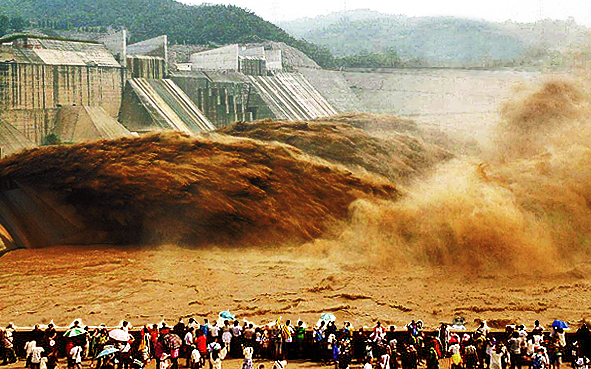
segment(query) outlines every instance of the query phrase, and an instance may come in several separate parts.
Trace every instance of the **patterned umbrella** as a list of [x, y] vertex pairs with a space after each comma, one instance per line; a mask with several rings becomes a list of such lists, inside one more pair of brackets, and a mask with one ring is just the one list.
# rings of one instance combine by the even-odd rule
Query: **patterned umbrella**
[[79, 327], [73, 327], [66, 331], [63, 336], [66, 337], [75, 337], [81, 335], [86, 334], [86, 331], [83, 329]]
[[164, 337], [165, 341], [171, 349], [177, 349], [181, 347], [183, 342], [181, 338], [177, 335], [172, 333], [168, 334]]
[[219, 343], [215, 342], [211, 342], [208, 346], [208, 351], [210, 352], [214, 351], [221, 350], [221, 345]]

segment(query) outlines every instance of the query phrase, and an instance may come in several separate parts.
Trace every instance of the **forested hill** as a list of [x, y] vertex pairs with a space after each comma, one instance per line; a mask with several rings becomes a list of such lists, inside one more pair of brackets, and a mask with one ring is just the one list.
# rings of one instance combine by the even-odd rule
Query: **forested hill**
[[302, 37], [309, 41], [329, 48], [335, 57], [345, 57], [351, 59], [360, 54], [367, 60], [366, 54], [392, 54], [400, 58], [399, 63], [420, 66], [521, 66], [534, 65], [542, 63], [559, 64], [571, 55], [591, 53], [590, 29], [575, 23], [573, 19], [565, 21], [547, 19], [533, 24], [516, 23], [511, 21], [496, 23], [480, 20], [445, 17], [407, 17], [403, 15], [384, 14], [368, 10], [350, 10], [350, 11], [278, 23], [280, 27], [296, 37]]
[[247, 10], [235, 6], [213, 5], [190, 6], [171, 0], [0, 0], [0, 14], [4, 14], [11, 18], [21, 17], [32, 26], [39, 28], [55, 29], [59, 30], [102, 27], [126, 27], [131, 36], [131, 42], [137, 41], [166, 34], [172, 44], [224, 44], [268, 40], [282, 42], [301, 50], [321, 65], [330, 66], [333, 61], [329, 52], [310, 43], [293, 37], [278, 27]]

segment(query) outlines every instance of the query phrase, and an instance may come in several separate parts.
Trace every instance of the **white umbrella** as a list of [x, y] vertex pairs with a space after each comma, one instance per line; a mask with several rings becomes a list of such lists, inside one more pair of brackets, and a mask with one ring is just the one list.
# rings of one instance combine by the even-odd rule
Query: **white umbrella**
[[122, 341], [125, 342], [130, 340], [130, 336], [129, 333], [121, 329], [114, 329], [109, 332], [109, 337], [114, 340], [118, 341]]

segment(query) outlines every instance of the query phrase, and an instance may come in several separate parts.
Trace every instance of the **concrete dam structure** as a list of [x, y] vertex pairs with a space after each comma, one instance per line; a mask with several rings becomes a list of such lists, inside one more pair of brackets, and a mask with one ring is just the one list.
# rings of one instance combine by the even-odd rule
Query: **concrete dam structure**
[[[333, 115], [339, 112], [317, 87], [307, 79], [305, 75], [299, 72], [298, 68], [321, 69], [316, 63], [299, 51], [283, 43], [267, 42], [262, 44], [230, 45], [216, 49], [196, 53], [191, 56], [191, 72], [174, 76], [180, 86], [187, 85], [177, 80], [184, 78], [194, 78], [209, 79], [209, 74], [215, 74], [216, 82], [224, 85], [224, 91], [232, 91], [234, 101], [241, 95], [240, 104], [244, 112], [242, 121], [267, 118], [293, 120], [309, 120]], [[220, 125], [226, 123], [214, 119], [213, 124]], [[197, 97], [198, 105], [202, 101], [201, 95]], [[336, 83], [339, 87], [343, 83]]]
[[[194, 59], [205, 64], [192, 64], [190, 70], [180, 71], [166, 64], [167, 48], [166, 36], [127, 46], [125, 31], [104, 39], [104, 43], [55, 40], [25, 35], [0, 44], [0, 157], [25, 149], [45, 144], [48, 137], [67, 143], [135, 136], [168, 129], [194, 135], [239, 121], [270, 118], [296, 121], [316, 119], [344, 112], [357, 103], [347, 88], [339, 95], [338, 89], [342, 87], [341, 74], [325, 74], [313, 61], [297, 50], [281, 43], [234, 45], [211, 51]], [[57, 201], [46, 194], [37, 193], [7, 178], [0, 185], [0, 251], [19, 247], [36, 248], [72, 242], [78, 243], [93, 242], [97, 237], [83, 237], [85, 231], [76, 221], [76, 216], [72, 209], [62, 208]], [[316, 81], [310, 79], [314, 74], [324, 76]]]
[[266, 102], [277, 119], [285, 119], [294, 121], [303, 120], [307, 120], [336, 115], [337, 111], [327, 101], [307, 80], [302, 74], [282, 72], [271, 76], [249, 76], [249, 80], [255, 87], [263, 100]]
[[121, 101], [121, 91], [125, 76], [124, 70], [102, 44], [82, 42], [63, 41], [29, 38], [24, 37], [13, 41], [10, 45], [0, 44], [0, 118], [12, 124], [22, 135], [35, 144], [41, 144], [46, 136], [51, 133], [57, 112], [61, 106], [101, 106], [112, 118], [117, 116]]
[[101, 107], [85, 106], [69, 106], [59, 108], [57, 115], [53, 132], [62, 142], [73, 143], [81, 142], [89, 140], [108, 139], [113, 139], [121, 137], [131, 137], [132, 133], [112, 117]]
[[128, 80], [124, 95], [124, 103], [121, 110], [120, 118], [124, 125], [132, 131], [140, 133], [162, 130], [175, 130], [190, 134], [213, 130], [215, 128], [205, 115], [200, 111], [186, 94], [172, 81], [168, 79], [151, 79], [135, 78]]

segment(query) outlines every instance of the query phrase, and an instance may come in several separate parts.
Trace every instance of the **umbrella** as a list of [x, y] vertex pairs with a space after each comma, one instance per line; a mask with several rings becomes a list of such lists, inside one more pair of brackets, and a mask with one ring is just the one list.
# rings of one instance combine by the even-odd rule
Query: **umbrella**
[[211, 342], [208, 347], [209, 351], [212, 351], [221, 350], [221, 346], [220, 344], [216, 342]]
[[167, 334], [164, 338], [165, 341], [171, 349], [177, 349], [181, 347], [183, 342], [181, 338], [178, 335], [171, 333]]
[[563, 321], [557, 320], [556, 320], [552, 323], [552, 327], [557, 328], [567, 329], [569, 328], [568, 324]]
[[121, 329], [114, 329], [109, 332], [109, 336], [112, 340], [127, 342], [130, 338], [130, 337], [129, 333]]
[[96, 357], [97, 359], [114, 353], [120, 351], [120, 350], [112, 346], [108, 347], [107, 347], [99, 353]]
[[230, 313], [228, 309], [227, 311], [223, 311], [219, 313], [219, 316], [224, 319], [233, 320], [235, 320], [235, 316]]
[[63, 336], [66, 337], [74, 337], [88, 333], [85, 330], [79, 327], [73, 327], [65, 332]]
[[323, 320], [327, 322], [332, 322], [336, 321], [336, 318], [334, 314], [330, 313], [325, 313], [321, 315], [321, 320]]

